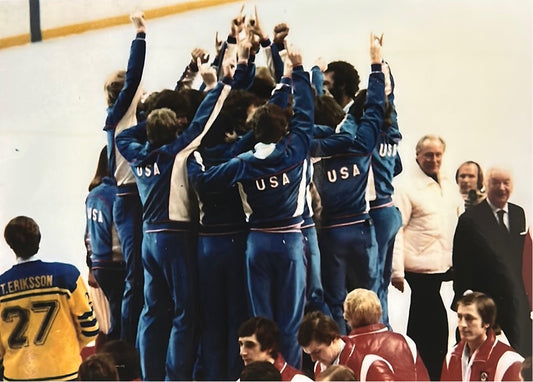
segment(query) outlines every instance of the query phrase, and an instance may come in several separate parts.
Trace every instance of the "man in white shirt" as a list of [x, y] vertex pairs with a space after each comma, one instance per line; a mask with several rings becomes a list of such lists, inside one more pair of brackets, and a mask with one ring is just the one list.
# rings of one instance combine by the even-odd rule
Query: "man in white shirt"
[[416, 343], [421, 357], [432, 380], [439, 380], [443, 360], [447, 351], [448, 337], [448, 329], [447, 314], [440, 293], [442, 281], [450, 280], [450, 270], [452, 263], [452, 239], [458, 216], [463, 210], [463, 201], [453, 181], [440, 171], [446, 145], [441, 137], [434, 135], [426, 135], [419, 140], [416, 146], [416, 160], [418, 167], [408, 176], [401, 175], [396, 190], [394, 200], [402, 215], [402, 225], [396, 237], [393, 255], [393, 269], [391, 283], [403, 293], [404, 287], [404, 278], [408, 281], [411, 291], [411, 299], [407, 333]]

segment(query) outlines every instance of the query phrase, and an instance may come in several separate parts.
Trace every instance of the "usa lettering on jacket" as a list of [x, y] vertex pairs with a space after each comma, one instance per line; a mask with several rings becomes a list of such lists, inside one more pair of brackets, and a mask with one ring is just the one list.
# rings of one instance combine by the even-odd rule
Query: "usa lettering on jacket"
[[154, 162], [152, 166], [152, 164], [145, 166], [137, 166], [136, 168], [136, 172], [139, 177], [148, 177], [155, 176], [160, 174], [160, 171], [158, 166], [156, 162]]
[[[347, 166], [343, 166], [337, 171], [336, 169], [332, 169], [327, 171], [327, 176], [330, 183], [334, 183], [335, 182], [339, 179], [343, 180], [348, 179], [351, 175], [351, 177], [355, 177], [360, 174], [357, 164], [353, 164], [351, 169]], [[337, 174], [338, 171], [338, 176]]]
[[281, 185], [282, 186], [284, 186], [290, 183], [290, 180], [286, 173], [282, 173], [279, 177], [275, 175], [267, 178], [256, 179], [255, 181], [256, 187], [259, 191], [263, 191], [264, 190], [269, 186], [269, 188], [276, 188]]
[[88, 207], [87, 210], [87, 219], [90, 220], [100, 223], [102, 223], [104, 222], [103, 215], [101, 211], [95, 208]]
[[385, 156], [393, 157], [397, 155], [397, 144], [383, 143], [382, 142], [379, 146], [379, 155], [382, 157], [387, 157]]

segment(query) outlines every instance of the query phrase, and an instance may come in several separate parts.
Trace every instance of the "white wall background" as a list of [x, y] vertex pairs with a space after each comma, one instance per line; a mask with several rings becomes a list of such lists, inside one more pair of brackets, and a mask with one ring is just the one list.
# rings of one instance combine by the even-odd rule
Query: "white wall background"
[[[414, 165], [414, 144], [425, 133], [438, 133], [447, 140], [448, 146], [443, 170], [452, 177], [458, 164], [466, 160], [476, 160], [485, 168], [498, 163], [511, 167], [515, 174], [515, 191], [511, 200], [525, 207], [531, 222], [532, 202], [532, 5], [530, 0], [410, 0], [398, 1], [328, 0], [264, 0], [256, 2], [261, 20], [268, 31], [278, 22], [288, 22], [291, 27], [290, 41], [302, 50], [307, 69], [319, 55], [328, 61], [339, 59], [351, 61], [365, 79], [368, 73], [368, 36], [371, 31], [384, 32], [384, 53], [395, 75], [397, 108], [404, 140], [400, 148], [406, 168]], [[22, 214], [34, 217], [41, 227], [43, 235], [41, 254], [45, 258], [71, 262], [85, 271], [83, 238], [84, 226], [84, 199], [95, 168], [99, 150], [105, 143], [105, 136], [102, 130], [106, 108], [102, 86], [104, 79], [111, 71], [125, 67], [131, 41], [135, 33], [131, 24], [7, 49], [0, 50], [0, 85], [2, 89], [0, 115], [0, 226], [2, 230], [9, 219]], [[231, 18], [238, 12], [240, 4], [232, 4], [148, 21], [148, 49], [144, 80], [148, 91], [172, 87], [189, 60], [189, 51], [197, 46], [212, 50], [215, 32], [226, 35]], [[64, 20], [70, 22], [72, 16], [66, 9], [75, 2], [79, 13], [90, 13], [109, 3], [123, 15], [135, 9], [141, 1], [58, 1], [61, 7], [46, 17], [53, 23]], [[12, 264], [14, 257], [2, 238], [0, 242], [0, 272]], [[0, 20], [6, 21], [7, 10], [18, 1], [0, 0]], [[48, 14], [47, 2], [43, 1], [43, 14]]]

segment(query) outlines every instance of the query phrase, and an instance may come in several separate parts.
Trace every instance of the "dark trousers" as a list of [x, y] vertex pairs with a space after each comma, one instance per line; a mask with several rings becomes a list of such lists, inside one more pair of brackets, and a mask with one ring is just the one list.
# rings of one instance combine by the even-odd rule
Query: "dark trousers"
[[406, 272], [405, 277], [411, 289], [411, 300], [407, 330], [407, 335], [413, 339], [418, 347], [419, 353], [429, 373], [431, 380], [439, 380], [441, 372], [442, 365], [447, 352], [448, 332], [448, 327], [447, 314], [440, 294], [440, 290], [444, 274], [427, 274]]
[[142, 205], [138, 194], [127, 194], [129, 195], [117, 196], [113, 208], [113, 216], [126, 265], [126, 273], [122, 306], [121, 339], [128, 341], [132, 345], [136, 345], [138, 323], [144, 300], [143, 293], [143, 286], [144, 282], [143, 269], [141, 257], [141, 248], [143, 235], [142, 228]]

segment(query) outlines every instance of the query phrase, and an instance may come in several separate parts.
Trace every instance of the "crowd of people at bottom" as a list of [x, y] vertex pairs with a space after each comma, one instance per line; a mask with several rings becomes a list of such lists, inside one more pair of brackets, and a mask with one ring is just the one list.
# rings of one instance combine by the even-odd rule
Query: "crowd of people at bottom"
[[[17, 256], [18, 264], [0, 276], [1, 289], [0, 308], [3, 322], [0, 326], [0, 354], [3, 360], [4, 376], [8, 380], [33, 379], [36, 374], [59, 380], [141, 380], [139, 352], [125, 340], [110, 340], [97, 347], [96, 353], [81, 360], [81, 349], [98, 335], [98, 324], [92, 308], [92, 303], [76, 268], [68, 264], [41, 261], [37, 256], [41, 236], [39, 227], [33, 219], [18, 215], [5, 226], [4, 237]], [[408, 336], [393, 332], [380, 322], [382, 314], [381, 304], [375, 292], [359, 288], [349, 292], [344, 302], [344, 317], [351, 330], [347, 336], [341, 335], [338, 325], [331, 317], [319, 311], [307, 313], [299, 325], [298, 344], [314, 363], [313, 375], [309, 376], [287, 364], [280, 352], [281, 335], [276, 322], [264, 317], [252, 317], [241, 324], [236, 335], [244, 367], [240, 374], [240, 380], [280, 380], [284, 381], [337, 380], [382, 381], [427, 381], [429, 376], [415, 344]], [[441, 380], [487, 380], [502, 381], [531, 380], [531, 357], [525, 360], [508, 345], [499, 340], [500, 329], [496, 321], [497, 311], [495, 301], [481, 292], [467, 292], [457, 302], [457, 313], [460, 341], [448, 354], [442, 366]], [[8, 323], [17, 322], [14, 329]]]

